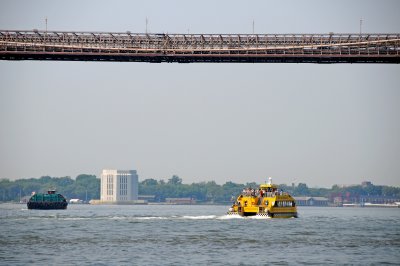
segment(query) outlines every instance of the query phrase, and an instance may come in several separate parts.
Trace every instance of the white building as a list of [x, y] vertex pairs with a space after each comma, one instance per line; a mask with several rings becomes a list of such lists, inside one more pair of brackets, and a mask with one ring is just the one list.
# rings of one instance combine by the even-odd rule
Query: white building
[[118, 202], [131, 201], [138, 200], [138, 176], [136, 170], [119, 170], [103, 169], [101, 176], [101, 201], [106, 202]]

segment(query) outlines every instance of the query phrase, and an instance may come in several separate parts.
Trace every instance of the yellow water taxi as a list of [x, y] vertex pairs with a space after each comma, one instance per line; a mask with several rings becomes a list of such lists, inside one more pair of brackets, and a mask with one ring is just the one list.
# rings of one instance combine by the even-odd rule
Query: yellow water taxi
[[237, 198], [227, 213], [229, 215], [252, 216], [260, 216], [274, 218], [289, 218], [293, 217], [298, 218], [297, 209], [295, 199], [289, 194], [278, 189], [276, 185], [272, 184], [272, 180], [270, 176], [268, 183], [260, 185], [259, 189], [245, 188]]

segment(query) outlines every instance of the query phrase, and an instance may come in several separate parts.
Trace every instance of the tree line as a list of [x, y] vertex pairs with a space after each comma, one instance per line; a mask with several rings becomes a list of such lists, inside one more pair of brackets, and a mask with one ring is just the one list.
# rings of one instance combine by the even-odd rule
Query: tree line
[[40, 178], [18, 179], [20, 180], [11, 181], [8, 179], [0, 179], [0, 201], [18, 201], [23, 197], [31, 195], [32, 192], [43, 193], [47, 192], [50, 189], [56, 189], [58, 194], [59, 193], [63, 195], [68, 199], [77, 198], [84, 200], [97, 199], [100, 197], [100, 180], [94, 175], [80, 174], [74, 180], [70, 177], [57, 177], [43, 176]]
[[[179, 176], [174, 175], [168, 180], [145, 179], [139, 183], [139, 195], [154, 195], [157, 202], [163, 202], [167, 198], [180, 198], [184, 197], [193, 198], [199, 202], [220, 203], [230, 202], [246, 187], [256, 188], [260, 185], [254, 182], [243, 184], [236, 183], [229, 181], [222, 185], [217, 184], [215, 181], [202, 182], [189, 184], [184, 184]], [[67, 199], [76, 198], [83, 200], [100, 199], [100, 179], [93, 175], [82, 174], [73, 179], [70, 177], [56, 177], [44, 176], [40, 178], [21, 179], [13, 181], [6, 179], [0, 179], [0, 201], [19, 201], [22, 197], [31, 195], [32, 191], [40, 193], [46, 192], [49, 189], [57, 189], [58, 193], [64, 195]], [[294, 196], [314, 196], [326, 197], [332, 200], [335, 197], [352, 198], [356, 198], [368, 196], [375, 196], [395, 198], [400, 198], [400, 187], [384, 186], [378, 186], [370, 183], [366, 185], [357, 185], [342, 187], [335, 185], [330, 188], [310, 188], [304, 183], [289, 186], [285, 184], [278, 185], [280, 189]]]

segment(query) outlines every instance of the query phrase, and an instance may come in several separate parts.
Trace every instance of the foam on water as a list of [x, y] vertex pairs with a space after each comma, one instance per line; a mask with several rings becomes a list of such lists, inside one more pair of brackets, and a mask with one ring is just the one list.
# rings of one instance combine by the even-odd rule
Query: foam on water
[[262, 216], [253, 216], [243, 217], [237, 214], [223, 215], [187, 215], [179, 216], [175, 215], [157, 216], [146, 216], [114, 215], [110, 215], [93, 217], [91, 216], [71, 216], [60, 214], [53, 214], [51, 215], [38, 215], [26, 217], [15, 217], [15, 220], [27, 219], [34, 220], [49, 220], [53, 219], [70, 221], [73, 220], [220, 220], [243, 219], [255, 219], [259, 220], [270, 219], [270, 217]]
[[218, 216], [214, 215], [201, 215], [199, 216], [182, 216], [183, 219], [200, 220], [203, 220], [214, 219]]
[[170, 217], [154, 216], [150, 216], [148, 217], [132, 217], [132, 219], [143, 220], [163, 220], [172, 218], [174, 217]]
[[216, 219], [223, 220], [237, 219], [241, 219], [245, 218], [237, 214], [233, 214], [231, 215], [226, 215], [220, 216]]
[[262, 220], [271, 219], [271, 217], [265, 216], [259, 216], [255, 215], [257, 216], [252, 216], [244, 217], [248, 219]]

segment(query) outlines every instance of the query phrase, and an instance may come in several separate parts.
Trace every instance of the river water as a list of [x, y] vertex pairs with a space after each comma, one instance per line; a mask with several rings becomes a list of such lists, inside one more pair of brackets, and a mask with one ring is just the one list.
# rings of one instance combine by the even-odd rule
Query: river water
[[226, 265], [302, 265], [341, 264], [364, 265], [389, 264], [400, 265], [400, 209], [366, 208], [336, 208], [298, 207], [300, 218], [282, 219], [273, 219], [235, 218], [224, 215], [229, 206], [199, 206], [153, 205], [120, 206], [114, 205], [69, 205], [67, 210], [27, 210], [26, 205], [14, 204], [0, 204], [0, 265], [78, 265]]

